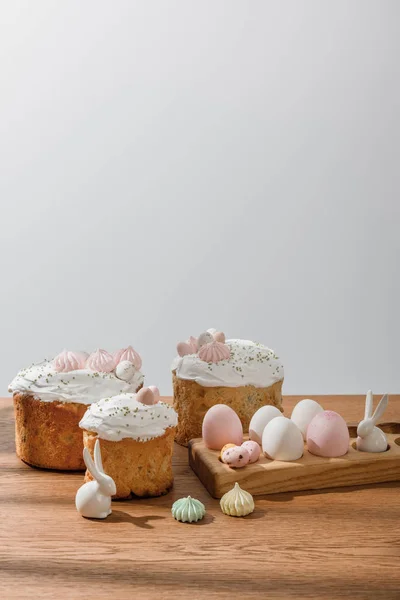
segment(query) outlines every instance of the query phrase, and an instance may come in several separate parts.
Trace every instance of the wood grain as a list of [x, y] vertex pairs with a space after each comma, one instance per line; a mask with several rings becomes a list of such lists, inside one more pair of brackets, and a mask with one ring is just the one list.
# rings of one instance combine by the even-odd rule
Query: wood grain
[[[85, 520], [78, 515], [74, 507], [74, 496], [82, 481], [82, 474], [40, 471], [20, 462], [14, 453], [13, 412], [11, 399], [2, 399], [0, 405], [0, 597], [6, 600], [14, 598], [75, 599], [80, 597], [111, 598], [195, 598], [285, 598], [330, 599], [343, 598], [400, 599], [400, 484], [396, 482], [309, 492], [290, 492], [257, 497], [255, 512], [242, 520], [223, 515], [216, 500], [212, 499], [188, 465], [187, 449], [176, 445], [174, 457], [175, 486], [171, 493], [160, 498], [113, 503], [113, 515], [104, 522]], [[203, 521], [191, 525], [174, 522], [169, 511], [174, 500], [189, 493], [206, 504], [207, 514]], [[349, 421], [356, 421], [363, 412], [364, 396], [314, 397], [326, 407], [338, 411]], [[391, 397], [385, 421], [400, 421], [400, 397]], [[288, 414], [299, 397], [285, 397], [284, 408]]]
[[[388, 451], [380, 453], [371, 453], [359, 452], [355, 449], [356, 433], [356, 425], [349, 427], [350, 441], [348, 455], [336, 458], [326, 458], [312, 455], [305, 449], [302, 458], [292, 462], [273, 461], [261, 456], [257, 462], [240, 469], [233, 469], [219, 460], [220, 452], [208, 449], [200, 437], [189, 442], [189, 464], [212, 496], [219, 499], [238, 482], [241, 487], [254, 495], [270, 494], [290, 491], [313, 490], [381, 482], [400, 481], [400, 423], [387, 423], [380, 425], [387, 435]], [[248, 434], [243, 439], [248, 440]]]

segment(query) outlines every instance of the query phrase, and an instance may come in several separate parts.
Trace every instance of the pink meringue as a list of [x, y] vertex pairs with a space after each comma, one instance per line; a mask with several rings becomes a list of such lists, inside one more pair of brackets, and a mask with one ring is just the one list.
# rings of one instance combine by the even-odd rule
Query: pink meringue
[[187, 339], [187, 344], [189, 345], [191, 349], [193, 354], [197, 353], [198, 347], [198, 340], [196, 337], [190, 336], [188, 340]]
[[182, 357], [195, 353], [198, 350], [194, 351], [193, 351], [192, 347], [186, 342], [179, 342], [177, 345], [177, 351], [179, 356]]
[[215, 341], [222, 342], [220, 343], [225, 343], [226, 340], [225, 335], [223, 332], [219, 332], [217, 331], [212, 334]]
[[63, 372], [69, 372], [75, 370], [83, 369], [85, 367], [86, 357], [83, 353], [64, 350], [53, 359], [53, 366], [56, 371], [60, 373]]
[[157, 386], [150, 385], [149, 387], [148, 385], [149, 391], [150, 389], [153, 393], [154, 398], [154, 402], [152, 403], [156, 404], [159, 402], [160, 398], [160, 392]]
[[90, 354], [84, 351], [77, 351], [76, 353], [80, 358], [83, 362], [84, 366], [86, 363], [86, 361]]
[[113, 371], [115, 363], [114, 358], [111, 354], [106, 351], [101, 349], [96, 349], [88, 358], [86, 362], [86, 366], [87, 368], [97, 372], [103, 372], [108, 373]]
[[153, 390], [148, 387], [143, 387], [136, 395], [136, 400], [140, 402], [145, 405], [153, 405], [157, 403], [159, 399], [156, 399]]
[[200, 349], [198, 354], [200, 359], [206, 362], [211, 363], [218, 363], [219, 361], [226, 360], [230, 358], [230, 350], [227, 345], [217, 341], [213, 341], [213, 342], [203, 345]]
[[114, 353], [114, 361], [115, 366], [122, 361], [129, 361], [134, 365], [137, 370], [141, 370], [140, 369], [142, 365], [142, 360], [140, 356], [134, 349], [132, 346], [128, 346], [128, 347], [124, 349], [120, 349], [120, 350]]

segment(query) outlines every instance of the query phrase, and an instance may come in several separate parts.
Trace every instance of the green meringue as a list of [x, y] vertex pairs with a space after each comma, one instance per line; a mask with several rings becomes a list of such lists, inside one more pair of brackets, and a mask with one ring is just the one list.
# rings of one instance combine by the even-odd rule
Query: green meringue
[[200, 520], [204, 517], [206, 511], [204, 506], [199, 500], [192, 498], [189, 496], [184, 498], [178, 499], [173, 505], [171, 510], [173, 518], [182, 522], [196, 522]]

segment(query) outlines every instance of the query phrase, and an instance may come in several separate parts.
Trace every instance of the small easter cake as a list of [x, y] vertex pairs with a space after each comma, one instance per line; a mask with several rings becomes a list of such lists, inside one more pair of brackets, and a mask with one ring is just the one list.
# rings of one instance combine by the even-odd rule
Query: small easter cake
[[[115, 480], [116, 492], [114, 498], [127, 499], [133, 496], [145, 497], [165, 494], [173, 485], [172, 459], [175, 431], [178, 418], [173, 407], [159, 400], [159, 390], [152, 386], [148, 388], [143, 388], [136, 394], [125, 393], [103, 399], [88, 408], [80, 423], [80, 427], [84, 430], [84, 445], [93, 457], [96, 440], [101, 439], [101, 449], [104, 471]], [[89, 481], [93, 478], [87, 470], [85, 480]]]
[[246, 340], [236, 339], [225, 340], [225, 335], [213, 329], [209, 329], [197, 338], [191, 337], [185, 342], [180, 342], [177, 346], [178, 355], [172, 363], [174, 402], [174, 407], [179, 417], [176, 440], [180, 444], [187, 445], [189, 440], [201, 436], [204, 415], [215, 404], [226, 404], [236, 412], [242, 423], [244, 431], [248, 431], [251, 416], [263, 405], [272, 405], [282, 410], [282, 399], [281, 392], [284, 375], [282, 363], [273, 351], [261, 344]]
[[9, 386], [9, 392], [13, 393], [16, 427], [16, 453], [24, 462], [37, 467], [60, 470], [84, 470], [82, 432], [78, 425], [88, 406], [104, 397], [126, 392], [136, 392], [143, 384], [144, 377], [140, 370], [142, 363], [141, 358], [131, 346], [112, 355], [104, 350], [97, 350], [89, 355], [84, 352], [74, 352], [65, 350], [53, 359], [36, 364], [20, 371]]

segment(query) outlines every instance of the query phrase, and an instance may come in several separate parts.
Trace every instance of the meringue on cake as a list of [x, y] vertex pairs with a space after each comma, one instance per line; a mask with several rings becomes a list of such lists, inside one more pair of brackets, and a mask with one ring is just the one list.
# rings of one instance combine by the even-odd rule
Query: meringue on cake
[[[96, 440], [100, 439], [104, 471], [114, 479], [116, 486], [116, 494], [113, 498], [126, 499], [133, 497], [158, 496], [166, 493], [173, 485], [172, 458], [175, 431], [178, 416], [172, 406], [160, 401], [158, 387], [142, 388], [137, 394], [125, 393], [103, 399], [89, 407], [80, 422], [80, 427], [84, 430], [83, 443], [93, 457]], [[91, 474], [87, 470], [84, 481], [92, 480]]]
[[246, 340], [236, 339], [225, 340], [225, 334], [210, 328], [197, 338], [191, 337], [185, 342], [177, 343], [178, 356], [174, 360], [172, 366], [174, 401], [174, 407], [179, 417], [176, 435], [176, 440], [179, 444], [187, 445], [189, 440], [202, 435], [202, 424], [205, 413], [216, 404], [225, 404], [231, 407], [238, 415], [246, 432], [253, 414], [262, 406], [269, 404], [278, 407], [282, 412], [282, 387], [284, 376], [283, 365], [274, 351], [261, 344]]
[[120, 393], [130, 393], [138, 391], [143, 385], [144, 377], [141, 371], [142, 360], [132, 346], [118, 351], [114, 355], [100, 349], [90, 354], [65, 350], [51, 360], [46, 360], [21, 370], [9, 385], [9, 392], [13, 393], [16, 427], [16, 453], [24, 462], [37, 467], [60, 470], [84, 470], [83, 451], [83, 438], [79, 423], [88, 406], [102, 398]]

